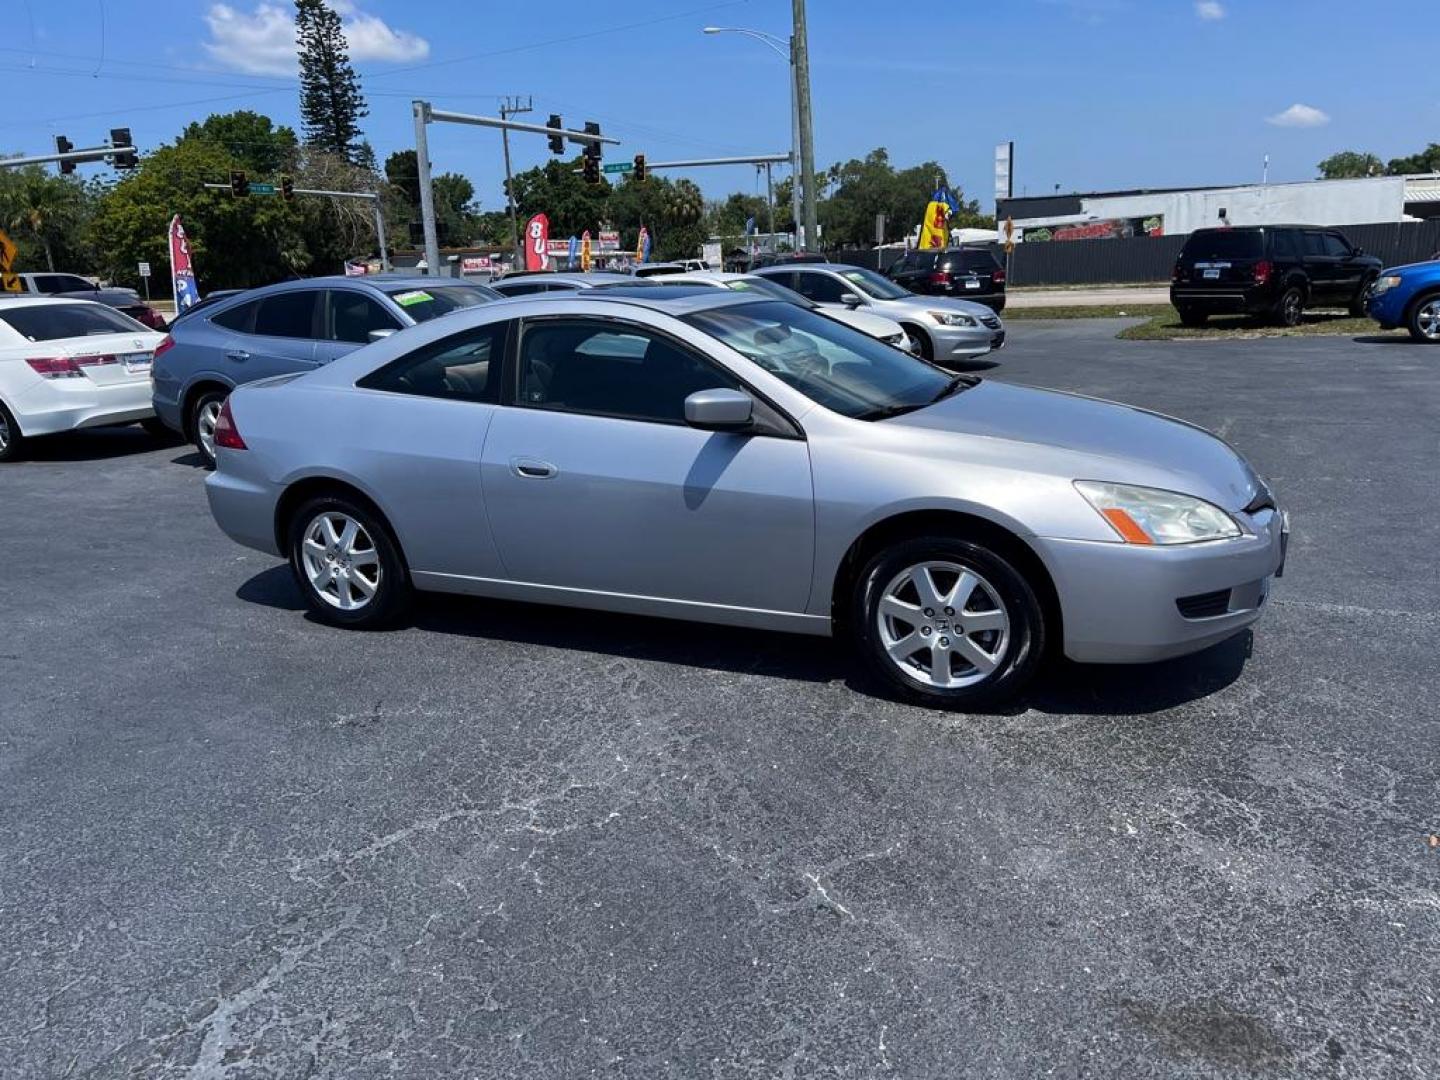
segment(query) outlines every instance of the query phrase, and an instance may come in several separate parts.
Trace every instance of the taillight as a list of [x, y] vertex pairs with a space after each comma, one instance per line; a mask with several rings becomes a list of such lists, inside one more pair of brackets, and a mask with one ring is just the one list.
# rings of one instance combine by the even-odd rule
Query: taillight
[[157, 344], [153, 352], [154, 359], [158, 359], [163, 354], [175, 346], [176, 342], [170, 334], [166, 334], [164, 338]]
[[937, 270], [929, 273], [928, 278], [929, 283], [933, 285], [947, 285], [949, 280], [947, 273]]
[[1172, 282], [1179, 282], [1184, 280], [1185, 276], [1185, 271], [1182, 263], [1177, 261], [1172, 272]]
[[247, 446], [236, 427], [228, 398], [222, 407], [214, 428], [214, 439], [216, 446], [236, 450], [246, 450]]
[[51, 379], [82, 377], [82, 373], [70, 357], [54, 357], [52, 358], [26, 358], [26, 363], [39, 375], [44, 378]]
[[1273, 268], [1271, 262], [1267, 260], [1261, 259], [1254, 264], [1253, 271], [1253, 279], [1256, 284], [1265, 284], [1270, 278]]
[[1004, 284], [1006, 280], [1006, 271], [1002, 268], [996, 268], [991, 275], [992, 283], [996, 285]]

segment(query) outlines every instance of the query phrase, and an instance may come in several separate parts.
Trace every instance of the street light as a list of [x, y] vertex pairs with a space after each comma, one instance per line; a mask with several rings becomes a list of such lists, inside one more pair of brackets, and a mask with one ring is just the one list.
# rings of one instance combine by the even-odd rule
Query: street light
[[790, 103], [792, 144], [790, 158], [792, 169], [792, 217], [795, 229], [798, 249], [803, 249], [808, 245], [800, 242], [801, 224], [801, 182], [799, 162], [800, 145], [795, 58], [791, 39], [778, 37], [768, 33], [746, 28], [706, 26], [701, 31], [707, 35], [733, 33], [750, 37], [761, 42], [786, 60], [789, 68], [790, 82]]

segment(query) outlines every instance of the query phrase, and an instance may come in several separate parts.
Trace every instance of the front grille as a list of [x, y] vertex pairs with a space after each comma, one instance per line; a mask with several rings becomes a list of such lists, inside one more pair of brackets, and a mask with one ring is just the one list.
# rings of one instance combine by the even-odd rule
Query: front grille
[[983, 315], [981, 320], [985, 326], [993, 330], [999, 328], [1001, 324], [999, 319], [993, 315]]
[[1223, 589], [1212, 592], [1204, 593], [1176, 599], [1176, 605], [1182, 616], [1188, 619], [1198, 619], [1219, 616], [1227, 613], [1230, 605], [1231, 589]]

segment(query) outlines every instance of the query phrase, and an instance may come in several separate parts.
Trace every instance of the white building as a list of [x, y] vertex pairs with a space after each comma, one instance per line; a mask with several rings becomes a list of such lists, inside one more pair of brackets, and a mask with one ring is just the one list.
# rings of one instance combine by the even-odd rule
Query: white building
[[998, 217], [1001, 223], [1013, 216], [1016, 242], [1100, 238], [1146, 235], [1183, 235], [1207, 226], [1295, 223], [1335, 226], [1410, 221], [1440, 216], [1440, 174], [1187, 189], [1144, 190], [1013, 198], [999, 202]]

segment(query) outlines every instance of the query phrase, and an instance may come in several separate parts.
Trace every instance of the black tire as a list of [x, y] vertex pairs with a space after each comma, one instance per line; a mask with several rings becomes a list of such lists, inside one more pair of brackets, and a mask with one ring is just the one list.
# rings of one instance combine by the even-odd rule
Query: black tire
[[1367, 313], [1365, 305], [1368, 292], [1376, 279], [1376, 275], [1368, 275], [1362, 281], [1360, 287], [1348, 306], [1348, 311], [1351, 317], [1358, 318], [1366, 317]]
[[934, 362], [934, 349], [929, 335], [922, 329], [912, 324], [902, 324], [902, 327], [915, 345], [920, 357], [929, 362]]
[[149, 435], [153, 438], [168, 443], [174, 443], [178, 437], [172, 429], [157, 417], [151, 417], [139, 422], [139, 426]]
[[[192, 401], [187, 420], [189, 433], [193, 443], [208, 467], [214, 468], [216, 460], [213, 448], [213, 420], [207, 416], [207, 411], [222, 406], [228, 395], [228, 391], [218, 390], [205, 390]], [[211, 441], [212, 445], [207, 447], [207, 441]]]
[[1274, 308], [1274, 318], [1277, 325], [1288, 327], [1294, 327], [1299, 325], [1303, 319], [1304, 305], [1304, 291], [1297, 286], [1291, 285], [1283, 291]]
[[[1419, 297], [1411, 304], [1406, 317], [1406, 327], [1413, 340], [1422, 344], [1440, 345], [1440, 331], [1436, 331], [1434, 321], [1422, 321], [1424, 316], [1440, 308], [1440, 293], [1430, 293]], [[1431, 329], [1429, 333], [1425, 330], [1428, 325]]]
[[25, 439], [13, 415], [3, 402], [0, 402], [0, 463], [19, 460], [23, 456], [25, 445]]
[[[314, 497], [298, 507], [287, 526], [287, 548], [292, 572], [306, 603], [317, 618], [334, 626], [356, 629], [377, 629], [392, 623], [410, 604], [413, 592], [407, 568], [388, 524], [365, 502], [343, 494]], [[333, 554], [339, 558], [344, 575], [331, 574], [331, 580], [323, 590], [312, 580], [307, 561], [306, 536], [324, 518], [343, 518], [356, 523], [363, 534], [356, 532], [359, 550], [351, 554], [338, 547]], [[342, 594], [357, 599], [364, 593], [352, 575], [363, 576], [364, 582], [372, 584], [373, 592], [353, 608], [343, 608]], [[373, 551], [374, 562], [356, 557], [346, 558], [347, 554], [364, 556]], [[310, 553], [320, 559], [318, 552]]]
[[1202, 310], [1198, 310], [1192, 307], [1177, 307], [1181, 324], [1186, 327], [1199, 328], [1206, 326], [1208, 319], [1208, 313]]
[[[1033, 587], [1009, 559], [985, 545], [954, 536], [932, 535], [899, 542], [873, 556], [859, 574], [853, 595], [849, 631], [853, 645], [878, 678], [899, 697], [919, 704], [963, 711], [981, 710], [1014, 698], [1033, 680], [1048, 648], [1045, 613]], [[955, 611], [923, 608], [923, 597], [916, 592], [916, 618], [925, 621], [920, 627], [894, 616], [882, 627], [881, 600], [903, 598], [910, 585], [894, 586], [920, 565], [939, 563], [969, 571], [979, 579], [967, 603], [962, 600], [958, 616], [1002, 613], [1008, 620], [1008, 630], [969, 630], [955, 620]], [[902, 660], [892, 659], [883, 636], [906, 625], [915, 636], [914, 652]], [[941, 687], [928, 678], [926, 668], [935, 663], [936, 648], [944, 646], [954, 658], [945, 659], [951, 680], [970, 684]], [[954, 645], [962, 639], [981, 650], [994, 649], [993, 668], [987, 675], [970, 658], [974, 650]], [[946, 571], [937, 569], [933, 581], [938, 588], [955, 589]], [[925, 647], [922, 642], [934, 639], [936, 646]], [[902, 645], [909, 635], [899, 635]]]

